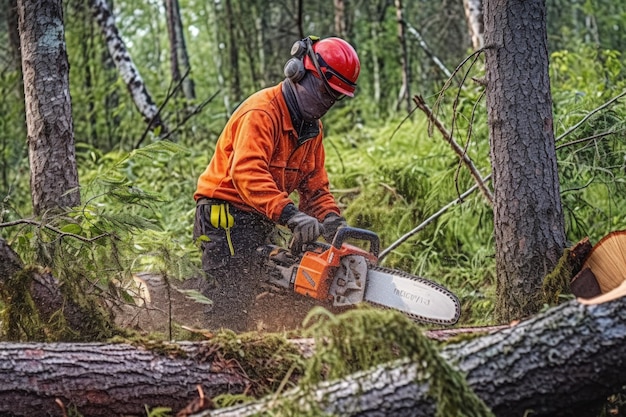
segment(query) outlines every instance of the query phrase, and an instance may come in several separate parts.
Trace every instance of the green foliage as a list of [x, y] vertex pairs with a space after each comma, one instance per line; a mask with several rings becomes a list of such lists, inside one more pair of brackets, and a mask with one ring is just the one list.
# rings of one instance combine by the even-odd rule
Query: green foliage
[[[50, 287], [45, 285], [53, 280], [47, 271], [29, 267], [7, 278], [3, 283], [0, 293], [5, 306], [2, 312], [3, 338], [12, 341], [40, 341], [45, 342], [96, 341], [105, 340], [123, 331], [114, 326], [111, 319], [100, 306], [98, 299], [89, 294], [83, 294], [75, 283], [67, 282], [58, 286], [59, 296], [62, 300], [57, 298]], [[42, 298], [35, 300], [33, 296], [33, 290]]]
[[[458, 169], [458, 157], [436, 132], [431, 138], [427, 132], [427, 123], [423, 119], [418, 121], [409, 120], [374, 129], [358, 127], [343, 135], [330, 135], [327, 139], [327, 165], [334, 193], [345, 208], [344, 213], [351, 225], [372, 230], [379, 234], [383, 248], [413, 229], [456, 198], [473, 184], [465, 168]], [[494, 276], [492, 230], [493, 220], [491, 209], [478, 192], [451, 208], [436, 221], [431, 223], [392, 252], [384, 261], [387, 265], [433, 279], [451, 288], [464, 302], [464, 311], [475, 311], [477, 315], [469, 314], [463, 319], [489, 322], [491, 303], [488, 296]], [[484, 172], [488, 172], [488, 145], [480, 128], [475, 127], [475, 136], [468, 151], [474, 162]]]
[[[626, 87], [626, 72], [621, 55], [618, 51], [602, 50], [581, 44], [576, 52], [562, 51], [553, 53], [551, 74], [555, 114], [555, 122], [558, 150], [558, 160], [563, 204], [567, 225], [568, 235], [573, 242], [587, 235], [595, 242], [609, 232], [624, 227], [626, 217], [621, 210], [624, 206], [625, 185], [622, 174], [625, 167], [626, 148], [625, 144], [626, 132], [624, 107], [617, 102], [611, 106], [601, 107], [622, 93]], [[572, 126], [579, 124], [578, 128], [572, 131]]]
[[[156, 185], [151, 180], [168, 180], [164, 189], [179, 188], [181, 184], [170, 183], [176, 176], [186, 154], [181, 146], [163, 140], [127, 154], [116, 152], [102, 155], [89, 146], [80, 154], [84, 162], [81, 166], [83, 205], [58, 215], [52, 215], [9, 230], [9, 241], [27, 265], [41, 265], [50, 268], [54, 276], [64, 283], [63, 288], [77, 288], [77, 293], [92, 294], [114, 302], [127, 302], [133, 298], [124, 289], [132, 278], [132, 273], [153, 270], [169, 278], [182, 279], [198, 275], [199, 269], [198, 250], [187, 243], [192, 239], [173, 237], [167, 227], [184, 227], [191, 236], [192, 218], [183, 218], [178, 210], [182, 207], [178, 198], [180, 191], [176, 191], [176, 198], [151, 190]], [[156, 173], [147, 183], [143, 174], [151, 171]], [[193, 209], [192, 191], [188, 192], [190, 204]]]

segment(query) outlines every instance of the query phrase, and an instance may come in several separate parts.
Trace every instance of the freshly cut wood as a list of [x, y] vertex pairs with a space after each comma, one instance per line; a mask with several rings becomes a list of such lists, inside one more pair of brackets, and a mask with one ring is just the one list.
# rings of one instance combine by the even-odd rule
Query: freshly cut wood
[[583, 264], [582, 269], [589, 268], [595, 277], [600, 287], [601, 293], [606, 293], [617, 287], [626, 280], [626, 230], [613, 231], [601, 239], [593, 248], [591, 252]]

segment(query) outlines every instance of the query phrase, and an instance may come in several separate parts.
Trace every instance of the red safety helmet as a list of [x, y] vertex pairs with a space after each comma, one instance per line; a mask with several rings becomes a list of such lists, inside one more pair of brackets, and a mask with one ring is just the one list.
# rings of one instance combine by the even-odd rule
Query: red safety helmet
[[[335, 37], [330, 37], [314, 42], [312, 46], [319, 68], [324, 75], [328, 83], [333, 90], [350, 97], [354, 97], [355, 86], [360, 72], [360, 61], [354, 48], [347, 42], [342, 39]], [[319, 78], [319, 74], [311, 57], [307, 54], [304, 58], [304, 67]]]

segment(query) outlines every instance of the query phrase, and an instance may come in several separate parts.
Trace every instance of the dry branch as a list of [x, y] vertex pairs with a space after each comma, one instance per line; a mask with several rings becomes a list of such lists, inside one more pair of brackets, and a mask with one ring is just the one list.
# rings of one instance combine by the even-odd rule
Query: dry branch
[[473, 178], [490, 205], [493, 205], [493, 195], [485, 183], [485, 181], [471, 159], [467, 155], [463, 149], [454, 139], [444, 126], [441, 121], [437, 119], [422, 97], [416, 94], [413, 99], [417, 107], [425, 113], [427, 117], [439, 131], [457, 154], [462, 162], [469, 170]]

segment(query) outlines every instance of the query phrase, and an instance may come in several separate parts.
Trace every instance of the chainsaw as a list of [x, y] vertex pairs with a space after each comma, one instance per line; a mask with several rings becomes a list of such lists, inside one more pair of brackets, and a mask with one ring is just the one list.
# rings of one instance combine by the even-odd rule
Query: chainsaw
[[[274, 245], [264, 245], [257, 250], [262, 258], [270, 283], [318, 300], [331, 301], [335, 307], [351, 306], [365, 302], [381, 307], [400, 311], [415, 321], [445, 325], [456, 324], [460, 315], [460, 302], [454, 294], [439, 284], [421, 277], [377, 265], [380, 244], [378, 235], [371, 231], [352, 227], [340, 227], [331, 244], [320, 242], [309, 243], [295, 251]], [[356, 246], [356, 240], [366, 244]], [[366, 250], [360, 246], [369, 246]]]

